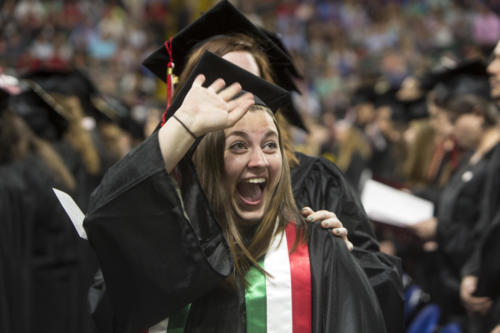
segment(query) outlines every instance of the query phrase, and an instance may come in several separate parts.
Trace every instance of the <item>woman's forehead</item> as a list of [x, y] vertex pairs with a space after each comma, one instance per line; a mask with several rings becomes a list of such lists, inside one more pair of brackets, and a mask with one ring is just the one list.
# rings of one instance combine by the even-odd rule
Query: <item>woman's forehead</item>
[[233, 51], [229, 52], [222, 56], [222, 58], [242, 68], [255, 75], [260, 77], [260, 70], [256, 60], [250, 52], [241, 50], [239, 51]]
[[234, 132], [267, 132], [270, 130], [278, 134], [277, 128], [273, 118], [269, 113], [269, 112], [262, 108], [263, 109], [256, 109], [250, 110], [237, 122], [231, 127], [226, 129], [225, 132], [226, 136]]

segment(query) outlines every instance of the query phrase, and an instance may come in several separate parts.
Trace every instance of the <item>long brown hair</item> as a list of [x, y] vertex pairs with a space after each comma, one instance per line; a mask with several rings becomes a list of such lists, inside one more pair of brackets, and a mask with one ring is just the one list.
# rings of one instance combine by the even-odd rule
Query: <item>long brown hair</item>
[[[182, 86], [194, 67], [201, 57], [204, 51], [209, 51], [221, 57], [230, 52], [241, 51], [248, 51], [254, 58], [259, 68], [260, 76], [269, 82], [276, 83], [275, 77], [272, 71], [269, 60], [265, 53], [253, 39], [245, 34], [239, 34], [221, 35], [217, 35], [204, 41], [198, 45], [194, 47], [189, 56], [189, 58], [183, 71], [180, 76], [178, 86]], [[290, 167], [298, 165], [298, 160], [293, 151], [291, 140], [290, 128], [286, 120], [278, 110], [276, 117], [278, 127], [281, 130], [283, 145]]]
[[210, 133], [203, 138], [197, 148], [193, 158], [200, 180], [201, 185], [222, 228], [234, 260], [236, 277], [243, 281], [246, 273], [252, 265], [265, 272], [259, 265], [257, 260], [265, 255], [268, 250], [274, 236], [280, 234], [288, 223], [295, 223], [301, 236], [296, 239], [306, 241], [305, 223], [298, 212], [291, 188], [290, 169], [283, 149], [280, 131], [275, 118], [270, 110], [261, 106], [254, 106], [247, 112], [267, 112], [271, 115], [278, 130], [280, 151], [282, 159], [282, 167], [280, 177], [268, 209], [265, 213], [252, 238], [248, 241], [244, 239], [238, 226], [236, 213], [232, 207], [229, 210], [227, 206], [230, 201], [229, 194], [224, 187], [225, 170], [224, 165], [224, 154], [225, 136], [223, 130]]

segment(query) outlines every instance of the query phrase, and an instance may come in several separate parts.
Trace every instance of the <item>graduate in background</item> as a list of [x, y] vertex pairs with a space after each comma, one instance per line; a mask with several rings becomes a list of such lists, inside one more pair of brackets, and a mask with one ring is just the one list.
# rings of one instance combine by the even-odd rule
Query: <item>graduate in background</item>
[[[481, 200], [481, 217], [479, 221], [480, 241], [474, 244], [474, 251], [462, 270], [462, 278], [460, 288], [460, 298], [467, 311], [469, 319], [469, 329], [471, 333], [482, 332], [500, 333], [500, 292], [499, 288], [500, 272], [500, 266], [498, 262], [500, 231], [500, 176], [500, 147], [497, 146], [492, 155], [487, 172], [486, 188]], [[487, 68], [490, 78], [491, 96], [496, 104], [496, 108], [500, 107], [500, 40], [492, 53], [492, 60]]]
[[[288, 92], [206, 51], [178, 92], [165, 119], [165, 124], [138, 148], [111, 168], [92, 197], [90, 208], [84, 223], [89, 239], [99, 258], [114, 312], [113, 329], [122, 332], [139, 332], [168, 317], [168, 321], [159, 325], [162, 330], [175, 328], [187, 332], [228, 332], [296, 330], [307, 332], [386, 332], [384, 320], [377, 300], [367, 278], [348, 250], [344, 241], [323, 230], [319, 224], [306, 224], [294, 203], [290, 182], [290, 174], [279, 131], [271, 112], [290, 100]], [[242, 88], [252, 93], [239, 94]]]
[[0, 112], [0, 244], [0, 291], [2, 302], [0, 313], [0, 332], [93, 332], [94, 328], [85, 303], [86, 287], [81, 281], [82, 265], [79, 240], [51, 189], [53, 185], [71, 192], [75, 189], [75, 181], [63, 161], [46, 139], [60, 139], [67, 127], [67, 120], [58, 110], [44, 91], [31, 83], [20, 83], [17, 79], [1, 76], [0, 83], [17, 82], [6, 89], [0, 89], [3, 95]]
[[463, 316], [465, 312], [459, 301], [460, 272], [473, 251], [474, 245], [478, 240], [482, 228], [480, 217], [483, 212], [481, 205], [478, 205], [478, 198], [482, 197], [487, 185], [487, 171], [492, 160], [492, 156], [500, 141], [500, 133], [498, 129], [498, 112], [492, 103], [479, 95], [455, 93], [449, 100], [446, 107], [446, 114], [453, 127], [453, 134], [459, 146], [467, 152], [463, 158], [461, 165], [441, 192], [437, 209], [436, 218], [418, 224], [414, 227], [418, 235], [425, 241], [433, 240], [437, 242], [436, 262], [437, 276], [439, 281], [437, 290], [431, 291], [431, 295], [442, 307], [444, 317], [452, 318]]

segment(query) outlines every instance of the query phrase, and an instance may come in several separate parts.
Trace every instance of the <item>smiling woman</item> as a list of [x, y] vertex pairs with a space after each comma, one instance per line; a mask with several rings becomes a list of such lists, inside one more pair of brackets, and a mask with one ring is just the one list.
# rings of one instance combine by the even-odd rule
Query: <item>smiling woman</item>
[[207, 51], [201, 57], [172, 102], [163, 127], [111, 169], [95, 192], [84, 224], [90, 241], [99, 257], [113, 313], [109, 330], [125, 332], [171, 332], [386, 332], [384, 320], [374, 292], [367, 278], [341, 239], [326, 231], [318, 224], [306, 224], [295, 204], [291, 190], [290, 171], [282, 144], [282, 139], [273, 112], [290, 98], [288, 92]]
[[[233, 126], [224, 130], [207, 134], [200, 143], [194, 155], [194, 160], [201, 184], [208, 197], [215, 214], [222, 225], [235, 261], [235, 269], [241, 279], [252, 264], [258, 266], [257, 259], [264, 255], [275, 232], [281, 232], [289, 221], [295, 221], [305, 239], [303, 219], [299, 215], [290, 188], [290, 174], [288, 162], [284, 156], [279, 131], [273, 113], [268, 107], [261, 105], [253, 105], [245, 115]], [[214, 165], [214, 169], [203, 166]], [[219, 160], [210, 163], [213, 158]]]

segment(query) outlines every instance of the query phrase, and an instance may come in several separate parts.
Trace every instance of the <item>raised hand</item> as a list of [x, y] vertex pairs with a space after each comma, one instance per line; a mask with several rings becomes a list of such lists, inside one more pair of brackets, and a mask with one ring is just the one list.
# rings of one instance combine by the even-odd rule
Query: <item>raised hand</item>
[[227, 87], [224, 79], [216, 79], [211, 85], [206, 88], [202, 86], [205, 81], [205, 76], [200, 73], [195, 79], [180, 108], [176, 111], [175, 115], [198, 137], [209, 132], [229, 127], [235, 124], [248, 110], [254, 103], [253, 94], [247, 93], [233, 99], [242, 89], [240, 83], [235, 83]]

